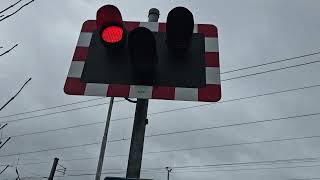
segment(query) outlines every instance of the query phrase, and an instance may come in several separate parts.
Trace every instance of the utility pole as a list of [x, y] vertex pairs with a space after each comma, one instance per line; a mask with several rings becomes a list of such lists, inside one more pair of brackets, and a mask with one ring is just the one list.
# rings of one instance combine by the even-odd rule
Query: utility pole
[[55, 174], [59, 159], [58, 158], [54, 158], [54, 160], [50, 174], [49, 178], [47, 179], [49, 180], [53, 180], [54, 176], [54, 174]]
[[[146, 124], [148, 123], [147, 117], [148, 105], [149, 100], [147, 99], [137, 99], [135, 115], [134, 120], [132, 136], [131, 141], [130, 150], [127, 169], [126, 177], [129, 178], [140, 178], [140, 175], [142, 158], [144, 142]], [[148, 21], [151, 22], [158, 22], [159, 17], [160, 13], [158, 9], [154, 8], [153, 8], [149, 10]]]
[[98, 164], [96, 173], [95, 180], [100, 180], [101, 176], [101, 173], [104, 159], [106, 147], [107, 141], [108, 131], [111, 117], [112, 109], [114, 101], [114, 97], [111, 97], [110, 100], [108, 112], [107, 119], [106, 121], [105, 128], [102, 141], [100, 152]]
[[172, 172], [172, 168], [166, 167], [167, 173], [167, 180], [171, 179], [170, 178], [170, 173]]

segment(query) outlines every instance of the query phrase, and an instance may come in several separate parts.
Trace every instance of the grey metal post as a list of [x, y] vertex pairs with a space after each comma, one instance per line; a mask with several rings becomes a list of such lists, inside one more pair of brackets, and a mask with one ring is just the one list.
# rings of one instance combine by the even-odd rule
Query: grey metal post
[[[131, 141], [129, 157], [128, 161], [126, 177], [129, 178], [140, 178], [141, 165], [143, 152], [144, 141], [146, 124], [147, 124], [147, 116], [148, 104], [149, 100], [147, 99], [138, 99], [137, 101], [135, 114], [133, 128]], [[148, 19], [149, 17], [149, 22], [157, 22], [160, 14], [158, 9], [152, 7], [149, 11]]]
[[152, 22], [158, 22], [159, 17], [160, 13], [158, 9], [155, 8], [151, 8], [149, 11], [148, 18], [150, 19], [147, 21]]
[[111, 97], [110, 100], [108, 111], [107, 119], [106, 122], [105, 126], [104, 133], [101, 146], [99, 158], [97, 169], [96, 173], [95, 180], [100, 180], [101, 176], [101, 173], [104, 159], [106, 147], [107, 141], [108, 131], [111, 117], [112, 109], [114, 101], [114, 97]]
[[167, 173], [167, 180], [171, 179], [170, 178], [170, 173], [172, 170], [172, 168], [166, 167]]
[[54, 158], [54, 160], [50, 174], [49, 178], [47, 179], [49, 180], [53, 180], [55, 172], [56, 172], [56, 168], [59, 160], [58, 158]]

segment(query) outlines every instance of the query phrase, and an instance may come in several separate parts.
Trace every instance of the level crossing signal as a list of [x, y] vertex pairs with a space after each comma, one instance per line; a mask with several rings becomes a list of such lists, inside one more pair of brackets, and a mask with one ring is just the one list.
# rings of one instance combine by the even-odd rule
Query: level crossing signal
[[169, 12], [166, 23], [150, 22], [141, 22], [123, 21], [121, 13], [118, 8], [112, 5], [105, 5], [98, 10], [96, 16], [96, 20], [92, 20], [86, 21], [83, 25], [65, 85], [64, 89], [67, 94], [75, 95], [119, 97], [133, 98], [179, 100], [216, 102], [220, 100], [221, 94], [218, 42], [218, 34], [217, 29], [214, 25], [204, 24], [195, 24], [193, 14], [187, 9], [183, 7], [176, 7]]

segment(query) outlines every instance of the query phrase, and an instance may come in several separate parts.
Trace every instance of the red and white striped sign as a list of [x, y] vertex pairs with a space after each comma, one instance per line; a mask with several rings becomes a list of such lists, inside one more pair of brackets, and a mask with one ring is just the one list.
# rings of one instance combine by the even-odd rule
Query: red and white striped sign
[[[220, 75], [219, 60], [218, 37], [217, 29], [214, 25], [200, 24], [195, 24], [194, 33], [203, 33], [205, 37], [205, 54], [206, 76], [206, 86], [202, 88], [192, 88], [170, 87], [149, 86], [131, 85], [107, 84], [85, 83], [80, 80], [88, 52], [88, 48], [90, 44], [92, 35], [96, 28], [96, 20], [88, 20], [83, 25], [77, 45], [65, 84], [64, 89], [65, 93], [71, 95], [97, 96], [118, 97], [152, 99], [179, 100], [184, 101], [195, 101], [216, 102], [221, 99], [221, 90]], [[154, 32], [165, 32], [166, 27], [166, 23], [150, 22], [124, 22], [125, 28], [130, 31], [138, 27], [145, 27]]]

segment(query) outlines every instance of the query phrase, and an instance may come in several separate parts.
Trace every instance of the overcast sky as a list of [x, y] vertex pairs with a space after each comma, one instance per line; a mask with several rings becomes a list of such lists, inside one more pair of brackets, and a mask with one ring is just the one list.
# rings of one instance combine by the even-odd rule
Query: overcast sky
[[[219, 30], [219, 40], [221, 72], [307, 54], [319, 51], [320, 47], [320, 2], [316, 0], [263, 0], [221, 1], [207, 0], [189, 1], [185, 0], [173, 1], [166, 0], [134, 1], [117, 0], [109, 1], [77, 0], [37, 0], [0, 24], [0, 54], [18, 42], [19, 46], [0, 58], [0, 105], [6, 103], [28, 78], [33, 78], [20, 95], [0, 113], [1, 117], [8, 115], [56, 106], [81, 101], [96, 99], [96, 100], [48, 110], [4, 118], [0, 118], [0, 122], [12, 121], [3, 129], [3, 137], [105, 121], [107, 112], [107, 104], [89, 108], [35, 118], [22, 119], [28, 117], [98, 104], [107, 103], [110, 98], [71, 96], [64, 94], [63, 87], [83, 22], [89, 19], [95, 19], [95, 14], [98, 8], [105, 4], [114, 4], [120, 9], [124, 20], [135, 21], [147, 21], [148, 10], [153, 7], [159, 8], [161, 14], [159, 21], [164, 22], [169, 11], [176, 6], [185, 6], [193, 12], [196, 23], [215, 24]], [[146, 138], [144, 152], [172, 150], [176, 149], [237, 144], [241, 145], [219, 147], [185, 151], [145, 154], [142, 163], [142, 169], [159, 168], [155, 171], [143, 171], [141, 177], [157, 180], [166, 180], [166, 166], [173, 167], [173, 171], [169, 177], [173, 180], [235, 180], [259, 179], [264, 180], [280, 180], [320, 178], [320, 161], [270, 164], [258, 164], [203, 168], [174, 168], [184, 166], [194, 166], [288, 159], [320, 158], [320, 128], [319, 115], [291, 119], [198, 131]], [[241, 123], [308, 114], [319, 113], [320, 88], [316, 87], [237, 101], [224, 102], [228, 100], [320, 84], [319, 62], [307, 65], [229, 81], [222, 82], [222, 103], [149, 116], [146, 135]], [[61, 165], [67, 168], [66, 177], [56, 177], [57, 180], [92, 180], [95, 176], [71, 176], [82, 174], [94, 174], [100, 149], [99, 144], [67, 149], [27, 154], [22, 153], [46, 149], [100, 142], [103, 134], [104, 123], [94, 125], [32, 135], [13, 137], [0, 151], [0, 165], [12, 165], [1, 175], [0, 179], [12, 180], [16, 178], [15, 167], [17, 167], [21, 177], [45, 177], [49, 175], [54, 156], [58, 157]], [[319, 60], [320, 54], [243, 71], [221, 75], [223, 79]], [[125, 139], [131, 136], [133, 118], [111, 122], [108, 140]], [[150, 100], [148, 113], [150, 113], [200, 105], [205, 103]], [[128, 156], [106, 157], [104, 167], [104, 172], [121, 172], [112, 176], [125, 176]], [[115, 103], [112, 119], [133, 117], [135, 106], [127, 101]], [[130, 140], [108, 143], [106, 156], [119, 155], [128, 155]], [[0, 9], [4, 9], [16, 1], [0, 0]], [[28, 0], [23, 0], [20, 5], [3, 14], [8, 15]], [[280, 140], [276, 142], [248, 144], [243, 143]], [[72, 161], [63, 161], [87, 157], [91, 159]], [[38, 165], [30, 163], [44, 162]], [[315, 138], [301, 138], [311, 136]], [[63, 175], [57, 172], [57, 176]]]

